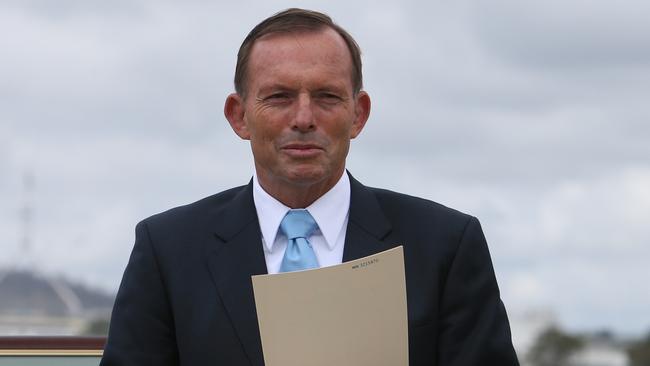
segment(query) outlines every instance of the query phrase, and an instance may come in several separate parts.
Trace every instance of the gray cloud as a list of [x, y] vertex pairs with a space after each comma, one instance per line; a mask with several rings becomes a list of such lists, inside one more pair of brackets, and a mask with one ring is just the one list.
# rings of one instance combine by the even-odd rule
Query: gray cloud
[[[564, 322], [577, 330], [611, 326], [618, 330], [641, 332], [650, 325], [643, 323], [650, 296], [641, 291], [649, 232], [645, 221], [650, 215], [650, 136], [648, 98], [649, 73], [647, 5], [639, 1], [620, 4], [591, 4], [588, 12], [579, 1], [534, 3], [502, 0], [495, 2], [470, 1], [332, 4], [313, 0], [303, 6], [327, 11], [356, 37], [364, 50], [365, 84], [373, 99], [373, 112], [366, 130], [354, 141], [348, 165], [354, 175], [365, 183], [431, 198], [480, 217], [488, 238], [506, 303], [512, 312], [538, 306], [554, 307]], [[23, 201], [20, 180], [26, 170], [36, 175], [32, 261], [42, 269], [76, 276], [115, 290], [131, 248], [135, 222], [148, 215], [247, 182], [252, 171], [249, 147], [233, 135], [222, 115], [222, 102], [231, 89], [236, 50], [248, 30], [260, 20], [292, 3], [213, 3], [198, 1], [179, 3], [151, 1], [75, 2], [8, 1], [0, 8], [1, 49], [11, 50], [0, 64], [0, 238], [6, 244], [0, 266], [19, 257], [20, 224], [16, 213]], [[628, 292], [616, 284], [625, 282], [638, 289]]]
[[555, 0], [542, 3], [502, 0], [495, 2], [476, 2], [474, 16], [477, 34], [487, 47], [512, 62], [526, 67], [564, 69], [573, 74], [605, 67], [642, 67], [647, 68], [650, 64], [650, 51], [646, 46], [650, 41], [650, 26], [647, 21], [650, 11], [650, 7], [643, 1], [625, 1], [618, 4], [573, 2]]

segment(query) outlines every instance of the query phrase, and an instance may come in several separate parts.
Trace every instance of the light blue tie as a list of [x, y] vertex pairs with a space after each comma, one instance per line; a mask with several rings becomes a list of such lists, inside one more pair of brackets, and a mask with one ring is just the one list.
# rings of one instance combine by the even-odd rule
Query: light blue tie
[[288, 243], [279, 272], [288, 272], [315, 268], [319, 267], [318, 262], [312, 247], [307, 238], [319, 227], [308, 211], [304, 209], [296, 209], [288, 212], [280, 223], [280, 230], [288, 237]]

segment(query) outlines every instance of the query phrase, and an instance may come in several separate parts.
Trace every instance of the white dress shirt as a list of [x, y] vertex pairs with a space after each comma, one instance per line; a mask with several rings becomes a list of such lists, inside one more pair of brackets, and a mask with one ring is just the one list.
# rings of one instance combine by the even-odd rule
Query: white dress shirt
[[[346, 232], [350, 202], [350, 184], [348, 175], [344, 172], [338, 182], [327, 192], [306, 208], [319, 226], [308, 239], [313, 248], [320, 267], [331, 266], [342, 262], [344, 244]], [[268, 274], [278, 273], [288, 242], [287, 238], [279, 229], [279, 225], [286, 214], [290, 209], [269, 194], [260, 186], [256, 173], [253, 178], [253, 197], [262, 235], [262, 242]]]

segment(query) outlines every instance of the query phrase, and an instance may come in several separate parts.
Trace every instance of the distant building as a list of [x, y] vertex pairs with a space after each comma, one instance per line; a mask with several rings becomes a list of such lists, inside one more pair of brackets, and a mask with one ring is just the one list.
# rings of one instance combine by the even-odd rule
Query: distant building
[[114, 299], [113, 296], [60, 277], [54, 277], [36, 273], [28, 270], [5, 270], [0, 272], [0, 335], [77, 335], [87, 333], [93, 329], [97, 329], [96, 324], [107, 324]]

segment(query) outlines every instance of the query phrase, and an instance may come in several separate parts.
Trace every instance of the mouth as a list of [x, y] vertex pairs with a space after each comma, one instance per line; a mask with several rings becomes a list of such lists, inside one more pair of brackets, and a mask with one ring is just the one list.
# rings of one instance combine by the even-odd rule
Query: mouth
[[322, 147], [316, 144], [306, 143], [290, 143], [292, 144], [287, 144], [281, 147], [281, 150], [287, 154], [292, 157], [301, 158], [305, 158], [312, 157], [319, 154], [325, 150]]

